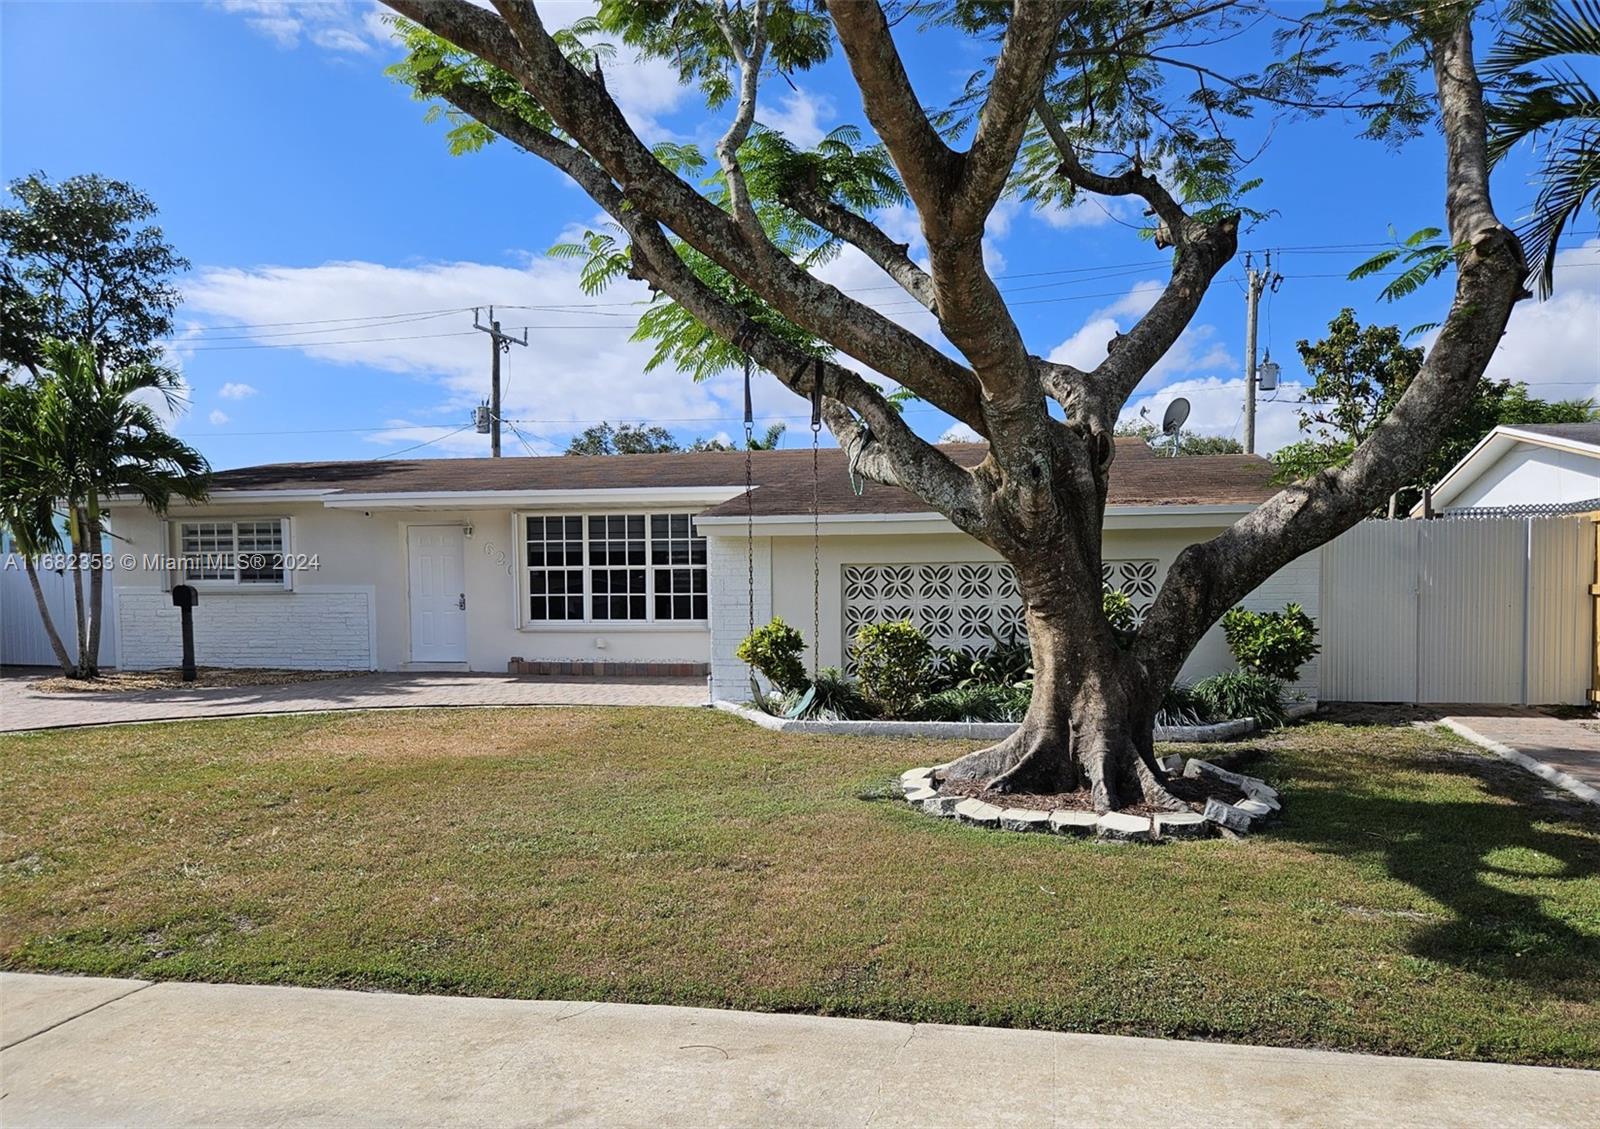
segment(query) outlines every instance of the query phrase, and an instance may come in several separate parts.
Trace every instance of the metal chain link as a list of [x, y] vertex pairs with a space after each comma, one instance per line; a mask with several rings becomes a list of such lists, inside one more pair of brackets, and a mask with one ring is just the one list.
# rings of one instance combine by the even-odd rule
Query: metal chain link
[[748, 635], [754, 635], [755, 603], [753, 549], [753, 407], [751, 383], [752, 364], [748, 355], [744, 361], [744, 423], [746, 444], [745, 451], [745, 475], [747, 519], [747, 553]]
[[820, 423], [812, 422], [813, 450], [812, 514], [813, 518], [813, 613], [812, 650], [812, 673], [814, 681], [818, 671], [820, 647], [820, 544], [819, 467]]

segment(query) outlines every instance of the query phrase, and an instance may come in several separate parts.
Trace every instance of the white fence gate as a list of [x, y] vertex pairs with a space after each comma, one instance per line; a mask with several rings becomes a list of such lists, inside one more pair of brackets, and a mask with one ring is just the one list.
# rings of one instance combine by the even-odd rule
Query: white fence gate
[[[31, 586], [18, 555], [7, 553], [0, 560], [0, 664], [8, 666], [57, 666], [57, 661], [42, 622]], [[76, 658], [76, 614], [70, 573], [41, 570], [39, 578], [52, 619], [70, 655]], [[112, 665], [117, 654], [115, 616], [112, 609], [113, 598], [109, 576], [105, 586], [99, 654], [102, 665]], [[88, 595], [88, 576], [84, 575], [85, 599]]]
[[1589, 517], [1558, 517], [1367, 521], [1323, 548], [1321, 697], [1331, 700], [1505, 704], [1586, 703], [1593, 676], [1594, 628], [1589, 587], [1595, 577], [1595, 540]]

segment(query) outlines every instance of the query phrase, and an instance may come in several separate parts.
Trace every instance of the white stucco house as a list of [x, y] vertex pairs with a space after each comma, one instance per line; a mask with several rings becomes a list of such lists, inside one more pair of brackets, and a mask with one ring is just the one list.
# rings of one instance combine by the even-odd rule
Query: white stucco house
[[[333, 669], [514, 671], [520, 674], [711, 675], [715, 696], [746, 697], [749, 671], [733, 657], [753, 615], [758, 624], [778, 614], [812, 638], [823, 664], [840, 664], [856, 624], [911, 617], [939, 644], [981, 646], [1020, 622], [1014, 580], [999, 558], [906, 492], [873, 484], [854, 492], [839, 449], [821, 451], [814, 521], [811, 450], [755, 451], [748, 497], [742, 451], [620, 456], [289, 463], [219, 471], [206, 504], [175, 507], [164, 519], [136, 507], [112, 507], [120, 561], [113, 584], [118, 667], [171, 667], [179, 658], [179, 618], [169, 591], [178, 582], [197, 587], [196, 640], [201, 664]], [[1270, 494], [1270, 463], [1255, 456], [1162, 457], [1138, 439], [1120, 440], [1111, 475], [1104, 550], [1107, 580], [1147, 609], [1177, 552], [1225, 527]], [[1317, 616], [1320, 571], [1314, 554], [1292, 564], [1252, 595], [1248, 605], [1274, 609], [1293, 599]], [[1198, 677], [1233, 665], [1215, 628], [1193, 655], [1186, 674]], [[944, 448], [967, 465], [983, 458], [982, 445]], [[1316, 693], [1316, 663], [1304, 670], [1301, 687]]]
[[[1432, 502], [1435, 512], [1494, 511], [1535, 507], [1550, 511], [1558, 509], [1600, 509], [1600, 423], [1497, 425], [1432, 488]], [[1413, 516], [1421, 516], [1420, 504]]]

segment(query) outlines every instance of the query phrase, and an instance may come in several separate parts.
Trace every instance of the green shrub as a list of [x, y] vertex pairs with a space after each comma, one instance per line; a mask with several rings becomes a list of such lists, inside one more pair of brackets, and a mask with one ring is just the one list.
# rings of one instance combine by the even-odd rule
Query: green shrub
[[1195, 683], [1191, 689], [1195, 698], [1205, 704], [1207, 717], [1216, 720], [1255, 718], [1263, 727], [1272, 728], [1284, 723], [1282, 702], [1283, 685], [1279, 680], [1255, 671], [1240, 670], [1216, 675]]
[[1285, 681], [1294, 681], [1301, 666], [1319, 652], [1316, 625], [1298, 604], [1290, 603], [1280, 612], [1259, 612], [1234, 607], [1223, 616], [1222, 625], [1229, 648], [1243, 669]]
[[1210, 714], [1211, 705], [1207, 699], [1185, 684], [1174, 684], [1167, 691], [1154, 720], [1156, 725], [1161, 727], [1198, 726], [1213, 720]]
[[800, 632], [776, 616], [770, 623], [753, 631], [737, 648], [736, 657], [764, 675], [774, 687], [787, 694], [802, 692], [811, 685], [804, 664], [805, 642]]
[[1025, 636], [1004, 638], [994, 633], [992, 645], [978, 651], [967, 651], [954, 648], [944, 648], [937, 652], [938, 668], [936, 672], [934, 689], [942, 690], [983, 685], [1013, 686], [1032, 677], [1032, 659], [1030, 646]]
[[1031, 695], [1026, 688], [988, 684], [974, 684], [946, 689], [925, 698], [915, 706], [911, 714], [915, 720], [961, 722], [1017, 722], [1026, 713]]
[[1136, 628], [1136, 613], [1130, 598], [1120, 589], [1104, 588], [1102, 602], [1103, 614], [1115, 632], [1131, 633]]
[[865, 720], [874, 717], [876, 711], [846, 674], [837, 667], [823, 667], [817, 673], [812, 685], [814, 693], [810, 706], [804, 715], [808, 718], [818, 718], [832, 720]]
[[853, 649], [857, 679], [863, 693], [889, 718], [904, 717], [933, 687], [936, 668], [934, 650], [920, 630], [907, 620], [865, 625], [858, 630]]

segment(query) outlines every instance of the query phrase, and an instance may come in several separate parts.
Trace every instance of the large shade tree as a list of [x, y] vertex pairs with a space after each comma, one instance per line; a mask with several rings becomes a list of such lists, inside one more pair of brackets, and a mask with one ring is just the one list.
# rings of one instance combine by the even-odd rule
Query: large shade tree
[[[869, 478], [908, 489], [1012, 564], [1019, 582], [1037, 672], [1032, 704], [1015, 736], [949, 765], [949, 777], [984, 779], [1000, 790], [1087, 788], [1100, 811], [1142, 802], [1177, 807], [1152, 756], [1152, 716], [1187, 655], [1218, 616], [1282, 566], [1358, 521], [1422, 467], [1438, 430], [1480, 378], [1525, 282], [1521, 247], [1491, 206], [1484, 102], [1475, 63], [1471, 4], [1375, 0], [1285, 11], [1248, 0], [959, 0], [885, 8], [860, 0], [604, 1], [596, 18], [556, 31], [529, 0], [391, 0], [410, 52], [396, 72], [423, 97], [442, 101], [459, 151], [502, 137], [567, 174], [609, 215], [619, 238], [595, 237], [590, 281], [626, 274], [657, 290], [650, 328], [677, 366], [698, 373], [748, 357], [802, 396], [820, 395], [824, 422]], [[1443, 135], [1442, 206], [1455, 256], [1455, 297], [1421, 368], [1397, 403], [1344, 463], [1286, 488], [1224, 532], [1179, 554], [1138, 633], [1119, 637], [1101, 611], [1102, 526], [1118, 416], [1129, 396], [1178, 339], [1237, 245], [1245, 208], [1240, 137], [1250, 115], [1265, 106], [1311, 114], [1332, 109], [1362, 116], [1362, 132], [1392, 139], [1426, 127]], [[983, 259], [985, 222], [1008, 191], [1053, 206], [1089, 196], [1131, 201], [1146, 212], [1157, 247], [1171, 248], [1171, 278], [1152, 306], [1093, 369], [1051, 362], [1032, 353]], [[603, 38], [670, 62], [724, 122], [711, 163], [683, 145], [647, 146], [607, 89]], [[842, 50], [875, 141], [841, 128], [808, 153], [756, 125], [767, 86], [826, 58]], [[993, 45], [990, 57], [955, 103], [931, 111], [909, 76], [901, 44], [941, 24]], [[936, 346], [807, 269], [842, 243], [857, 248], [935, 318], [949, 350]], [[913, 431], [872, 377], [875, 372], [903, 386], [986, 440], [987, 458], [965, 468]], [[1205, 46], [1257, 19], [1279, 22], [1278, 58], [1249, 73], [1225, 71]], [[927, 253], [922, 262], [874, 219], [877, 209], [901, 200], [915, 212]]]

